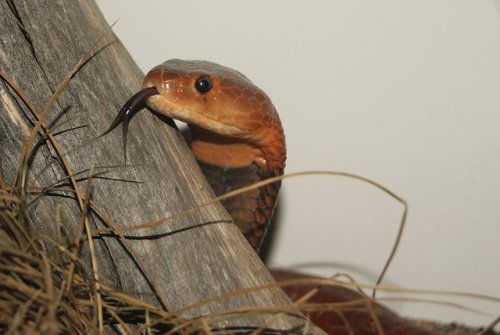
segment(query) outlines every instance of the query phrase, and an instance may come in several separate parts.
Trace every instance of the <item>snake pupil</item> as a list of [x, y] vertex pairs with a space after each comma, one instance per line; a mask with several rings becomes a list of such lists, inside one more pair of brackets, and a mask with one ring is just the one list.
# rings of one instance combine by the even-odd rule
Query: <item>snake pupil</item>
[[210, 77], [207, 75], [202, 75], [196, 80], [195, 85], [196, 89], [201, 93], [203, 94], [208, 92], [212, 87], [212, 83]]

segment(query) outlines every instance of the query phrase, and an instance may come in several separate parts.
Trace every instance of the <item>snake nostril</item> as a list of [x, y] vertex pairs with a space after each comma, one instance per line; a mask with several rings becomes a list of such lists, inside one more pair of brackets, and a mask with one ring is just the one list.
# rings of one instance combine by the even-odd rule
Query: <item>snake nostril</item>
[[209, 76], [207, 75], [202, 75], [196, 80], [195, 85], [196, 89], [201, 93], [203, 94], [209, 92], [212, 87], [212, 82]]

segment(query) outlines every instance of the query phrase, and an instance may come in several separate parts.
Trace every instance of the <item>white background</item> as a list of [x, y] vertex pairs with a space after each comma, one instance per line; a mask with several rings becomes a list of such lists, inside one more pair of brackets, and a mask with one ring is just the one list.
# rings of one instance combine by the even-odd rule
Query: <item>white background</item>
[[[405, 236], [384, 283], [401, 287], [469, 292], [500, 296], [500, 18], [495, 0], [445, 0], [313, 1], [303, 2], [254, 0], [250, 1], [113, 1], [99, 0], [99, 4], [110, 23], [118, 19], [115, 31], [144, 71], [170, 58], [211, 60], [242, 71], [269, 94], [281, 115], [288, 141], [287, 172], [315, 169], [348, 171], [371, 178], [385, 185], [408, 201], [410, 209]], [[362, 282], [373, 282], [381, 269], [395, 237], [402, 211], [401, 205], [373, 187], [357, 181], [333, 177], [306, 177], [285, 182], [281, 198], [282, 229], [271, 259], [273, 265], [299, 268], [329, 276], [339, 272], [347, 272]], [[484, 315], [432, 303], [399, 302], [391, 305], [405, 315], [486, 325], [500, 312], [500, 304], [435, 295], [423, 296], [417, 298], [458, 302], [490, 314]]]

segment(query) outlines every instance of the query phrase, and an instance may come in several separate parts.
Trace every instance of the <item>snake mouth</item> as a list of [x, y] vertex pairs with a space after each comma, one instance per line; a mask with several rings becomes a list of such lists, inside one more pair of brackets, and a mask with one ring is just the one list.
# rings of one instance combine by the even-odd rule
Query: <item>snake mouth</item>
[[161, 95], [156, 87], [152, 86], [141, 90], [128, 99], [119, 112], [111, 124], [99, 137], [103, 137], [122, 124], [123, 143], [124, 153], [126, 150], [128, 127], [130, 122], [134, 115], [142, 109], [147, 106], [151, 108], [156, 112], [164, 115], [199, 127], [221, 135], [234, 136], [239, 134], [243, 131], [238, 127], [226, 124], [199, 112], [193, 111], [188, 108], [184, 108], [176, 105]]
[[188, 124], [193, 125], [219, 135], [230, 136], [236, 136], [242, 133], [244, 130], [239, 127], [223, 122], [210, 116], [209, 114], [198, 111], [194, 108], [181, 104], [176, 104], [176, 102], [166, 98], [163, 95], [160, 94], [154, 95], [148, 98], [147, 104], [149, 107], [157, 112], [180, 121], [186, 122]]

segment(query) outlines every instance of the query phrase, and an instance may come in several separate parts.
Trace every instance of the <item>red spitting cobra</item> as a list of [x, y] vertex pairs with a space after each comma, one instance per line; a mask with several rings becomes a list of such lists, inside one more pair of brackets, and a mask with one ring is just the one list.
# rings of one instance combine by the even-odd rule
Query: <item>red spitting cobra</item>
[[[285, 138], [279, 117], [269, 97], [241, 73], [214, 63], [203, 61], [187, 61], [172, 59], [154, 68], [145, 77], [142, 90], [129, 99], [104, 135], [123, 122], [125, 142], [128, 123], [133, 115], [145, 104], [156, 112], [187, 123], [191, 133], [191, 148], [203, 172], [217, 196], [266, 178], [282, 175], [286, 157]], [[222, 201], [224, 206], [254, 249], [259, 250], [272, 217], [280, 186], [277, 182]]]
[[[191, 148], [207, 179], [217, 195], [248, 185], [266, 178], [283, 174], [286, 156], [284, 133], [276, 110], [267, 95], [242, 74], [234, 70], [207, 61], [184, 61], [175, 59], [167, 61], [151, 70], [145, 77], [142, 90], [128, 100], [104, 135], [122, 123], [125, 144], [129, 121], [145, 104], [156, 112], [187, 123], [191, 132]], [[223, 204], [254, 249], [259, 250], [271, 218], [281, 183], [274, 183], [223, 201]], [[373, 316], [363, 303], [344, 310], [313, 311], [306, 313], [310, 320], [330, 334], [353, 334], [358, 335], [379, 334]], [[373, 310], [377, 317], [377, 322], [387, 335], [474, 334], [479, 330], [448, 325], [420, 322], [404, 318], [378, 304], [373, 303]], [[361, 301], [367, 298], [357, 292], [341, 287], [316, 287], [319, 291], [308, 301], [312, 303], [341, 303]], [[315, 287], [305, 285], [285, 286], [284, 291], [293, 299], [298, 299]], [[273, 275], [279, 280], [303, 278], [303, 275], [287, 271], [274, 271]]]

